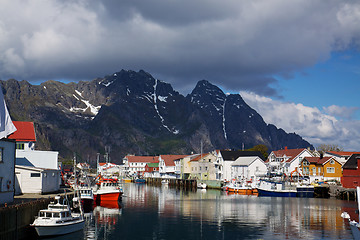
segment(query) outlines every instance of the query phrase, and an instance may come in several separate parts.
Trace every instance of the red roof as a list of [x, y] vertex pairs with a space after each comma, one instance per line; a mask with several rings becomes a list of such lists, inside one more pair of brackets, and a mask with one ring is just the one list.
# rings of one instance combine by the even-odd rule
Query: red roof
[[324, 158], [316, 157], [305, 157], [303, 158], [307, 160], [311, 163], [316, 164], [323, 164], [325, 163], [330, 159], [334, 157], [322, 157]]
[[191, 162], [194, 161], [198, 161], [203, 158], [210, 154], [211, 153], [208, 153], [204, 154], [200, 155], [202, 154], [200, 154], [196, 157], [190, 160]]
[[185, 157], [189, 155], [161, 155], [161, 157], [164, 161], [166, 166], [175, 166], [175, 165], [174, 161], [180, 159], [184, 158]]
[[351, 156], [353, 154], [360, 154], [360, 152], [356, 152], [340, 151], [327, 151], [327, 153], [328, 153], [339, 156]]
[[36, 140], [34, 125], [34, 123], [32, 122], [27, 122], [13, 121], [13, 123], [15, 126], [17, 130], [7, 138], [12, 139], [13, 139], [19, 142], [35, 142]]
[[287, 162], [291, 162], [293, 159], [294, 158], [304, 151], [305, 149], [306, 148], [294, 149], [289, 149], [285, 148], [285, 149], [274, 151], [272, 152], [274, 153], [276, 157], [282, 157], [286, 155], [286, 156], [290, 158], [287, 161]]
[[159, 162], [158, 157], [156, 156], [126, 156], [126, 159], [127, 157], [129, 163], [132, 162], [139, 162], [150, 163], [154, 163]]

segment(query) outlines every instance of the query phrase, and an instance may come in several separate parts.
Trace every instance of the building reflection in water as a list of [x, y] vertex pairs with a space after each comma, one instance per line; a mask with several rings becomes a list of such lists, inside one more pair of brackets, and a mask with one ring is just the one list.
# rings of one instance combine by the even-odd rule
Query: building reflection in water
[[[93, 225], [87, 227], [86, 239], [105, 239], [113, 232], [125, 231], [130, 228], [125, 224], [133, 224], [143, 218], [141, 224], [149, 224], [144, 229], [154, 236], [162, 236], [170, 228], [178, 229], [191, 232], [196, 224], [198, 237], [203, 239], [203, 234], [209, 230], [217, 232], [216, 239], [226, 239], [227, 232], [233, 232], [237, 234], [247, 231], [246, 238], [265, 238], [269, 239], [273, 238], [314, 239], [328, 238], [332, 239], [351, 238], [351, 233], [347, 224], [340, 216], [343, 210], [353, 214], [357, 203], [331, 199], [280, 198], [262, 197], [242, 195], [229, 195], [217, 190], [199, 190], [195, 192], [178, 190], [167, 186], [155, 187], [147, 185], [130, 184], [125, 185], [125, 196], [122, 203], [126, 215], [122, 214], [121, 205], [115, 205], [99, 206], [94, 209]], [[128, 236], [124, 235], [122, 239], [132, 239]]]

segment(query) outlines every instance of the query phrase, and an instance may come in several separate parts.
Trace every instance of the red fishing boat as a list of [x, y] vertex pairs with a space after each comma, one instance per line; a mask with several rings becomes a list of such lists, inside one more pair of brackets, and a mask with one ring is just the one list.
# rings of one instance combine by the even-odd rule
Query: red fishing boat
[[118, 201], [121, 197], [123, 193], [122, 188], [119, 184], [117, 179], [107, 178], [102, 178], [100, 177], [98, 182], [96, 184], [96, 188], [94, 191], [94, 199], [96, 204], [100, 206], [101, 202], [108, 201]]

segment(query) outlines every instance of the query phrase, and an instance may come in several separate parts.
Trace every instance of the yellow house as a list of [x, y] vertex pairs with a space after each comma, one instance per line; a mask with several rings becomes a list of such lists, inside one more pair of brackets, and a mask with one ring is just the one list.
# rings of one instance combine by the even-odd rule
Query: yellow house
[[300, 163], [300, 167], [304, 176], [309, 176], [311, 182], [315, 180], [324, 181], [332, 180], [336, 180], [340, 182], [340, 180], [342, 176], [342, 165], [334, 158], [336, 157], [304, 157]]

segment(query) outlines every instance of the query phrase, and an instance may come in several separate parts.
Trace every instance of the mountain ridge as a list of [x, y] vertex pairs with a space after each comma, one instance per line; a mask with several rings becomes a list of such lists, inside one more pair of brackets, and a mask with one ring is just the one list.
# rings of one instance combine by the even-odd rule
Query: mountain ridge
[[296, 134], [290, 134], [272, 124], [266, 124], [261, 116], [245, 102], [239, 94], [226, 94], [218, 87], [205, 80], [199, 81], [191, 93], [185, 97], [174, 89], [170, 84], [154, 78], [151, 74], [143, 71], [122, 70], [113, 74], [87, 81], [64, 83], [51, 80], [44, 82], [39, 85], [32, 85], [26, 81], [19, 81], [12, 79], [0, 82], [10, 114], [13, 120], [22, 121], [31, 121], [35, 123], [38, 149], [59, 151], [61, 159], [68, 159], [73, 156], [73, 152], [77, 152], [81, 159], [94, 161], [97, 152], [105, 155], [105, 146], [111, 146], [110, 157], [115, 162], [121, 162], [122, 157], [127, 154], [147, 155], [160, 154], [186, 154], [194, 151], [199, 153], [201, 141], [206, 152], [215, 149], [234, 149], [249, 148], [259, 144], [264, 144], [271, 150], [287, 146], [291, 148], [313, 146]]

